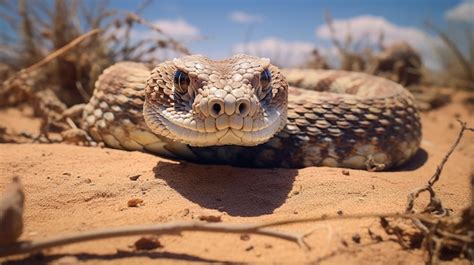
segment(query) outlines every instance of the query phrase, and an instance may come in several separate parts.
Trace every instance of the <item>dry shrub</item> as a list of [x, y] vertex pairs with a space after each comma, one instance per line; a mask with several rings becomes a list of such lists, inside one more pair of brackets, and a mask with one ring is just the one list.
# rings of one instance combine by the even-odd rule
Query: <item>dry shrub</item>
[[430, 76], [431, 82], [454, 87], [474, 91], [474, 27], [471, 25], [461, 25], [459, 24], [450, 26], [449, 30], [442, 30], [439, 28], [428, 22], [427, 26], [437, 34], [445, 45], [441, 47], [436, 47], [436, 50], [442, 65], [442, 73], [437, 73]]
[[421, 57], [418, 52], [405, 42], [396, 42], [386, 47], [383, 47], [383, 50], [372, 58], [367, 72], [388, 78], [394, 81], [406, 86], [419, 83], [422, 76], [422, 62]]
[[304, 68], [319, 69], [330, 69], [330, 67], [326, 59], [323, 54], [322, 56], [317, 48], [314, 48], [312, 52], [310, 57], [303, 65]]
[[[100, 73], [108, 66], [121, 60], [139, 61], [153, 63], [160, 62], [157, 51], [161, 49], [169, 49], [179, 54], [189, 53], [185, 47], [175, 40], [165, 34], [157, 27], [141, 18], [138, 14], [119, 12], [108, 7], [108, 2], [103, 0], [94, 1], [92, 6], [86, 6], [85, 2], [76, 0], [60, 0], [50, 1], [28, 0], [5, 0], [0, 2], [0, 25], [4, 24], [9, 27], [0, 37], [0, 74], [2, 85], [0, 89], [0, 105], [15, 104], [25, 99], [17, 95], [3, 82], [12, 74], [33, 64], [76, 38], [93, 29], [100, 28], [103, 32], [90, 38], [29, 76], [32, 92], [45, 89], [50, 89], [68, 106], [87, 101], [92, 94], [95, 81]], [[148, 40], [140, 39], [133, 35], [138, 24], [153, 29], [157, 34]], [[149, 2], [145, 2], [137, 7], [138, 12]]]
[[423, 66], [420, 54], [406, 42], [400, 41], [387, 46], [384, 45], [384, 33], [380, 31], [377, 44], [364, 44], [362, 40], [355, 40], [349, 31], [342, 41], [338, 40], [331, 13], [327, 12], [325, 17], [327, 25], [330, 31], [332, 44], [337, 48], [340, 58], [340, 70], [364, 72], [385, 77], [406, 86], [420, 83], [422, 76], [422, 68]]
[[325, 15], [326, 23], [329, 29], [331, 36], [331, 40], [333, 44], [337, 49], [339, 53], [340, 57], [340, 69], [348, 71], [357, 71], [361, 72], [366, 70], [367, 62], [371, 56], [372, 52], [372, 47], [366, 47], [362, 49], [359, 46], [360, 43], [355, 43], [354, 38], [349, 31], [344, 38], [343, 42], [339, 41], [336, 36], [337, 36], [332, 17], [330, 12], [326, 12]]

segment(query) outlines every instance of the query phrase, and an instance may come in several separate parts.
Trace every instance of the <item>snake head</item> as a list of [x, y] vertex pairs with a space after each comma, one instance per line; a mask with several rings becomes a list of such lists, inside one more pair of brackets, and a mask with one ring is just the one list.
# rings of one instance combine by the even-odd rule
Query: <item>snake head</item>
[[220, 61], [213, 61], [201, 55], [192, 55], [159, 64], [151, 73], [146, 86], [146, 98], [144, 106], [144, 117], [149, 128], [156, 134], [170, 139], [177, 142], [188, 144], [192, 146], [207, 146], [230, 145], [253, 146], [266, 142], [285, 126], [286, 121], [288, 92], [288, 85], [278, 68], [270, 64], [270, 60], [266, 58], [259, 58], [246, 55], [236, 55], [228, 59]]

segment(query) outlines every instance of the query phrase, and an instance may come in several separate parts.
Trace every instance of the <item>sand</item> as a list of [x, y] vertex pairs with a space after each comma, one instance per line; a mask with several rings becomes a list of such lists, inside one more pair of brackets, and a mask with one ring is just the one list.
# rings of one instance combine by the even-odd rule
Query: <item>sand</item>
[[[0, 144], [0, 191], [15, 176], [20, 176], [25, 188], [26, 197], [25, 214], [25, 228], [21, 240], [32, 240], [93, 229], [131, 225], [197, 220], [200, 216], [220, 218], [223, 223], [256, 223], [286, 219], [324, 215], [403, 212], [407, 194], [413, 189], [426, 183], [458, 134], [459, 126], [455, 119], [459, 118], [474, 126], [474, 114], [462, 103], [473, 94], [459, 92], [453, 96], [453, 103], [438, 109], [422, 114], [423, 138], [421, 149], [413, 160], [402, 168], [388, 172], [372, 172], [322, 167], [312, 167], [301, 169], [252, 169], [223, 166], [201, 165], [163, 159], [149, 154], [108, 149], [59, 144]], [[34, 256], [21, 255], [0, 260], [6, 264], [147, 264], [184, 262], [272, 262], [297, 263], [318, 261], [324, 264], [381, 264], [420, 264], [423, 260], [424, 251], [417, 249], [405, 250], [381, 229], [376, 218], [341, 220], [279, 226], [277, 230], [299, 233], [315, 230], [306, 240], [311, 249], [305, 250], [292, 242], [264, 236], [198, 232], [185, 232], [180, 235], [166, 235], [159, 238], [162, 247], [148, 251], [137, 251], [131, 247], [140, 236], [125, 237], [95, 241], [54, 248]], [[445, 206], [452, 209], [454, 216], [471, 203], [469, 178], [474, 159], [474, 133], [467, 133], [447, 164], [440, 180], [434, 187]], [[28, 108], [22, 109], [4, 109], [0, 111], [0, 123], [11, 130], [37, 132], [40, 121], [32, 117]], [[383, 241], [375, 242], [368, 234], [369, 229], [382, 237]], [[137, 207], [128, 207], [128, 203], [132, 198], [144, 201]], [[448, 262], [470, 264], [465, 260], [456, 259]], [[417, 206], [422, 208], [427, 199], [425, 195]], [[353, 240], [358, 234], [361, 239], [359, 244]]]

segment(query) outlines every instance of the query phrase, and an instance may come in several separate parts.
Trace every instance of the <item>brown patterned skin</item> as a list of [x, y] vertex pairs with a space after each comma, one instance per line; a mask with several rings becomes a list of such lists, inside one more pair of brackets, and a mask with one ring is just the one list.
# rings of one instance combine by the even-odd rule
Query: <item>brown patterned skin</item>
[[164, 136], [170, 140], [195, 146], [218, 146], [227, 145], [254, 146], [266, 142], [284, 127], [286, 119], [287, 91], [287, 83], [277, 68], [269, 64], [269, 60], [242, 55], [237, 55], [224, 61], [215, 62], [199, 55], [195, 55], [163, 63], [152, 71], [145, 90], [144, 118], [147, 124], [154, 133]]
[[[84, 111], [82, 126], [96, 141], [104, 141], [108, 146], [121, 149], [145, 151], [168, 157], [206, 163], [219, 163], [255, 167], [290, 167], [325, 166], [381, 170], [401, 165], [417, 152], [421, 138], [421, 125], [413, 96], [401, 86], [385, 79], [360, 73], [327, 70], [307, 72], [303, 70], [285, 73], [290, 78], [306, 79], [310, 75], [311, 90], [292, 87], [288, 88], [285, 78], [279, 69], [264, 59], [243, 55], [237, 55], [226, 60], [215, 62], [201, 56], [183, 57], [177, 61], [162, 63], [150, 72], [144, 65], [136, 63], [119, 63], [106, 69], [97, 82], [94, 95]], [[177, 70], [185, 72], [191, 80], [188, 93], [177, 94], [174, 79]], [[270, 85], [262, 90], [262, 72], [268, 68], [272, 76]], [[247, 126], [252, 120], [254, 129]]]

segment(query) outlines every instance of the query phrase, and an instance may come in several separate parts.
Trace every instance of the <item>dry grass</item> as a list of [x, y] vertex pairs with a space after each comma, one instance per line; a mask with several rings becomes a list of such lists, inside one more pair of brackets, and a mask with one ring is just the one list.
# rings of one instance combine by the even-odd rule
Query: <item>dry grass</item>
[[[167, 49], [180, 54], [186, 54], [190, 52], [177, 41], [163, 33], [159, 28], [141, 18], [138, 13], [149, 3], [145, 2], [138, 5], [135, 13], [126, 13], [108, 8], [108, 1], [98, 0], [92, 7], [87, 7], [84, 2], [75, 0], [38, 1], [35, 0], [2, 0], [0, 4], [0, 23], [9, 27], [0, 36], [0, 80], [5, 80], [12, 74], [37, 62], [52, 52], [62, 47], [74, 39], [93, 29], [101, 29], [103, 33], [88, 39], [76, 48], [71, 50], [66, 54], [57, 58], [53, 62], [37, 71], [41, 71], [28, 77], [32, 80], [32, 90], [37, 91], [46, 88], [50, 89], [68, 106], [87, 101], [92, 93], [94, 83], [100, 73], [108, 66], [118, 61], [125, 60], [153, 63], [160, 61], [157, 51]], [[134, 34], [137, 30], [137, 25], [144, 26], [158, 33], [149, 39], [139, 39]], [[0, 89], [0, 104], [6, 104], [4, 98], [13, 93], [3, 85]], [[15, 100], [11, 100], [7, 103], [16, 103], [23, 99], [19, 97]]]
[[[388, 46], [384, 44], [385, 35], [382, 30], [377, 37], [377, 43], [370, 43], [366, 41], [367, 38], [355, 39], [349, 30], [342, 40], [337, 38], [338, 35], [330, 12], [326, 12], [325, 15], [326, 24], [330, 32], [332, 45], [337, 49], [339, 54], [340, 70], [364, 72], [385, 77], [406, 86], [419, 84], [422, 77], [422, 71], [423, 65], [419, 53], [415, 50], [406, 42], [401, 41], [392, 43]], [[329, 67], [324, 57], [315, 51], [305, 64], [305, 67], [321, 69], [328, 69]]]
[[458, 25], [450, 27], [449, 30], [443, 30], [428, 22], [427, 26], [438, 35], [445, 45], [442, 47], [435, 47], [442, 66], [443, 73], [439, 78], [432, 80], [435, 82], [454, 87], [474, 91], [474, 27], [471, 25]]

